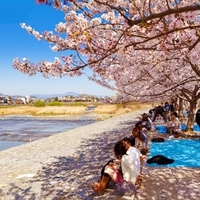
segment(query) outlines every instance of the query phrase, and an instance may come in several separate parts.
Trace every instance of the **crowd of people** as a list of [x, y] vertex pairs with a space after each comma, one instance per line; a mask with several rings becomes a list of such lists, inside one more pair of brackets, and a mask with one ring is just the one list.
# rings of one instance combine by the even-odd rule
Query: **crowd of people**
[[[144, 159], [148, 151], [148, 141], [147, 132], [150, 130], [154, 130], [154, 125], [153, 125], [155, 121], [161, 118], [165, 124], [168, 135], [176, 138], [180, 136], [181, 132], [181, 124], [178, 118], [177, 114], [174, 110], [174, 103], [169, 104], [167, 101], [149, 110], [149, 113], [143, 113], [140, 118], [138, 122], [133, 127], [131, 136], [128, 139], [127, 137], [117, 142], [114, 146], [114, 159], [109, 160], [103, 167], [101, 171], [101, 178], [100, 182], [94, 182], [92, 188], [96, 192], [100, 195], [103, 194], [110, 180], [113, 180], [116, 185], [116, 187], [122, 183], [129, 183], [133, 185], [135, 189], [141, 187], [141, 182], [143, 175], [141, 172], [141, 163]], [[198, 114], [197, 118], [200, 122], [200, 108]]]
[[179, 120], [177, 112], [175, 112], [175, 106], [174, 102], [170, 103], [166, 102], [164, 103], [159, 104], [161, 105], [156, 106], [152, 109], [149, 112], [149, 116], [152, 121], [152, 122], [156, 122], [158, 120], [162, 120], [165, 125], [167, 132], [169, 135], [170, 138], [171, 136], [177, 138], [179, 137], [182, 131], [181, 124], [180, 120]]
[[157, 106], [156, 106], [152, 109], [149, 111], [149, 114], [152, 120], [152, 122], [155, 122], [157, 118], [158, 120], [161, 116], [165, 123], [166, 122], [170, 121], [171, 116], [170, 118], [171, 112], [172, 114], [175, 110], [175, 104], [173, 101], [172, 103], [166, 102], [165, 103], [161, 102], [161, 104]]

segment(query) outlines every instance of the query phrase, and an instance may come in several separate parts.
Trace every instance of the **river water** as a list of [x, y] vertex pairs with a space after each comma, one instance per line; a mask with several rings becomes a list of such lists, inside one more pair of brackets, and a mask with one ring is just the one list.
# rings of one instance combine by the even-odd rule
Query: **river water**
[[69, 130], [96, 122], [96, 120], [90, 117], [90, 119], [84, 118], [80, 118], [73, 120], [74, 119], [69, 120], [52, 118], [45, 119], [39, 118], [41, 119], [26, 117], [1, 117], [0, 120], [0, 151], [29, 142], [53, 135], [62, 132]]

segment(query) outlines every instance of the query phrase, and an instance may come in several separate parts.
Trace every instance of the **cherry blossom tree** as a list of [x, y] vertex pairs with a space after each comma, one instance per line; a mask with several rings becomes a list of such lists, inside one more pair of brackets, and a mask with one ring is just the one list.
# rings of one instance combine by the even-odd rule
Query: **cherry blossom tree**
[[191, 111], [189, 117], [187, 124], [188, 133], [193, 129], [194, 119], [194, 113], [196, 109], [197, 102], [200, 98], [199, 94], [200, 90], [200, 78], [193, 69], [190, 65], [194, 65], [182, 56], [181, 52], [177, 51], [173, 53], [175, 54], [164, 55], [157, 59], [156, 59], [156, 55], [151, 55], [157, 62], [151, 63], [146, 58], [145, 63], [143, 61], [145, 57], [149, 58], [150, 54], [148, 55], [143, 52], [143, 58], [138, 62], [143, 64], [141, 65], [135, 65], [127, 71], [124, 64], [124, 70], [117, 69], [114, 75], [116, 84], [122, 95], [121, 97], [125, 97], [123, 94], [131, 95], [135, 97], [135, 100], [142, 101], [158, 101], [162, 100], [173, 99], [179, 97], [189, 102]]
[[[57, 36], [53, 31], [45, 31], [41, 34], [23, 23], [20, 25], [39, 40], [43, 39], [52, 44], [52, 50], [57, 51], [73, 50], [78, 55], [66, 57], [63, 55], [61, 59], [56, 58], [54, 62], [41, 62], [37, 64], [33, 64], [26, 58], [23, 63], [18, 59], [14, 59], [14, 67], [23, 72], [32, 75], [38, 72], [43, 73], [44, 77], [68, 75], [72, 76], [83, 74], [83, 68], [88, 67], [94, 71], [94, 78], [98, 75], [105, 73], [111, 64], [122, 55], [130, 54], [134, 51], [152, 50], [165, 51], [176, 48], [191, 50], [199, 43], [199, 20], [198, 16], [200, 5], [192, 0], [188, 1], [173, 1], [165, 0], [139, 1], [117, 0], [113, 1], [99, 0], [88, 0], [82, 1], [72, 0], [70, 1], [63, 1], [64, 4], [61, 9], [65, 14], [65, 23], [60, 22], [56, 27]], [[61, 6], [61, 1], [38, 0], [37, 3], [43, 3], [57, 5]], [[86, 56], [87, 60], [82, 59], [82, 56]]]
[[[199, 55], [200, 28], [199, 13], [200, 5], [197, 1], [191, 0], [182, 0], [178, 1], [164, 0], [115, 0], [111, 1], [105, 0], [85, 0], [81, 1], [75, 0], [62, 1], [58, 0], [36, 0], [38, 4], [45, 3], [54, 7], [65, 13], [65, 22], [61, 22], [56, 25], [55, 31], [45, 31], [41, 34], [28, 25], [21, 23], [21, 27], [25, 29], [39, 40], [45, 40], [52, 45], [51, 49], [56, 52], [65, 51], [69, 51], [73, 53], [68, 57], [64, 55], [60, 58], [55, 58], [54, 62], [44, 61], [36, 64], [31, 62], [28, 58], [24, 58], [22, 62], [19, 58], [13, 59], [13, 67], [18, 70], [31, 76], [37, 73], [42, 73], [44, 77], [61, 77], [65, 75], [74, 76], [79, 76], [85, 74], [84, 70], [87, 66], [93, 71], [93, 75], [87, 77], [91, 80], [103, 86], [114, 90], [118, 90], [123, 96], [132, 96], [139, 101], [159, 100], [185, 94], [186, 90], [190, 90], [191, 85], [199, 85], [200, 70]], [[115, 82], [114, 86], [109, 81]]]

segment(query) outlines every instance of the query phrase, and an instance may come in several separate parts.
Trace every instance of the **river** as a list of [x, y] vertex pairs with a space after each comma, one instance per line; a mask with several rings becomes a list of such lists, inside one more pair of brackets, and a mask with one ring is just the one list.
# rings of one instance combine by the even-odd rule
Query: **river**
[[50, 119], [52, 120], [47, 120], [41, 119], [43, 120], [28, 118], [23, 118], [17, 117], [19, 118], [11, 119], [0, 119], [0, 151], [3, 150], [29, 142], [53, 135], [62, 132], [73, 129], [78, 127], [87, 125], [96, 122], [96, 120], [64, 120], [56, 120]]
[[[20, 145], [37, 140], [43, 138], [48, 137], [52, 135], [83, 126], [90, 124], [95, 123], [96, 121], [97, 116], [92, 116], [82, 115], [82, 116], [60, 117], [41, 117], [19, 116], [10, 116], [0, 117], [0, 151], [8, 149], [12, 147]], [[88, 107], [86, 111], [86, 114], [87, 114], [92, 111], [95, 107]]]

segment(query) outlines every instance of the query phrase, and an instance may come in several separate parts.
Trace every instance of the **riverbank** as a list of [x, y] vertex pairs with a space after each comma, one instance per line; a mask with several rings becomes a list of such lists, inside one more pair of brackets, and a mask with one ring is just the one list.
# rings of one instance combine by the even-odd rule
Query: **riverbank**
[[46, 119], [73, 120], [79, 120], [82, 118], [92, 118], [98, 120], [103, 120], [117, 116], [137, 110], [143, 108], [147, 108], [151, 107], [147, 104], [135, 103], [128, 103], [124, 105], [118, 104], [114, 104], [92, 103], [80, 103], [76, 104], [76, 101], [73, 106], [73, 104], [58, 106], [49, 106], [47, 105], [43, 107], [36, 107], [32, 105], [27, 105], [5, 106], [0, 106], [0, 118], [7, 118], [16, 116], [21, 117], [25, 117], [41, 119]]

